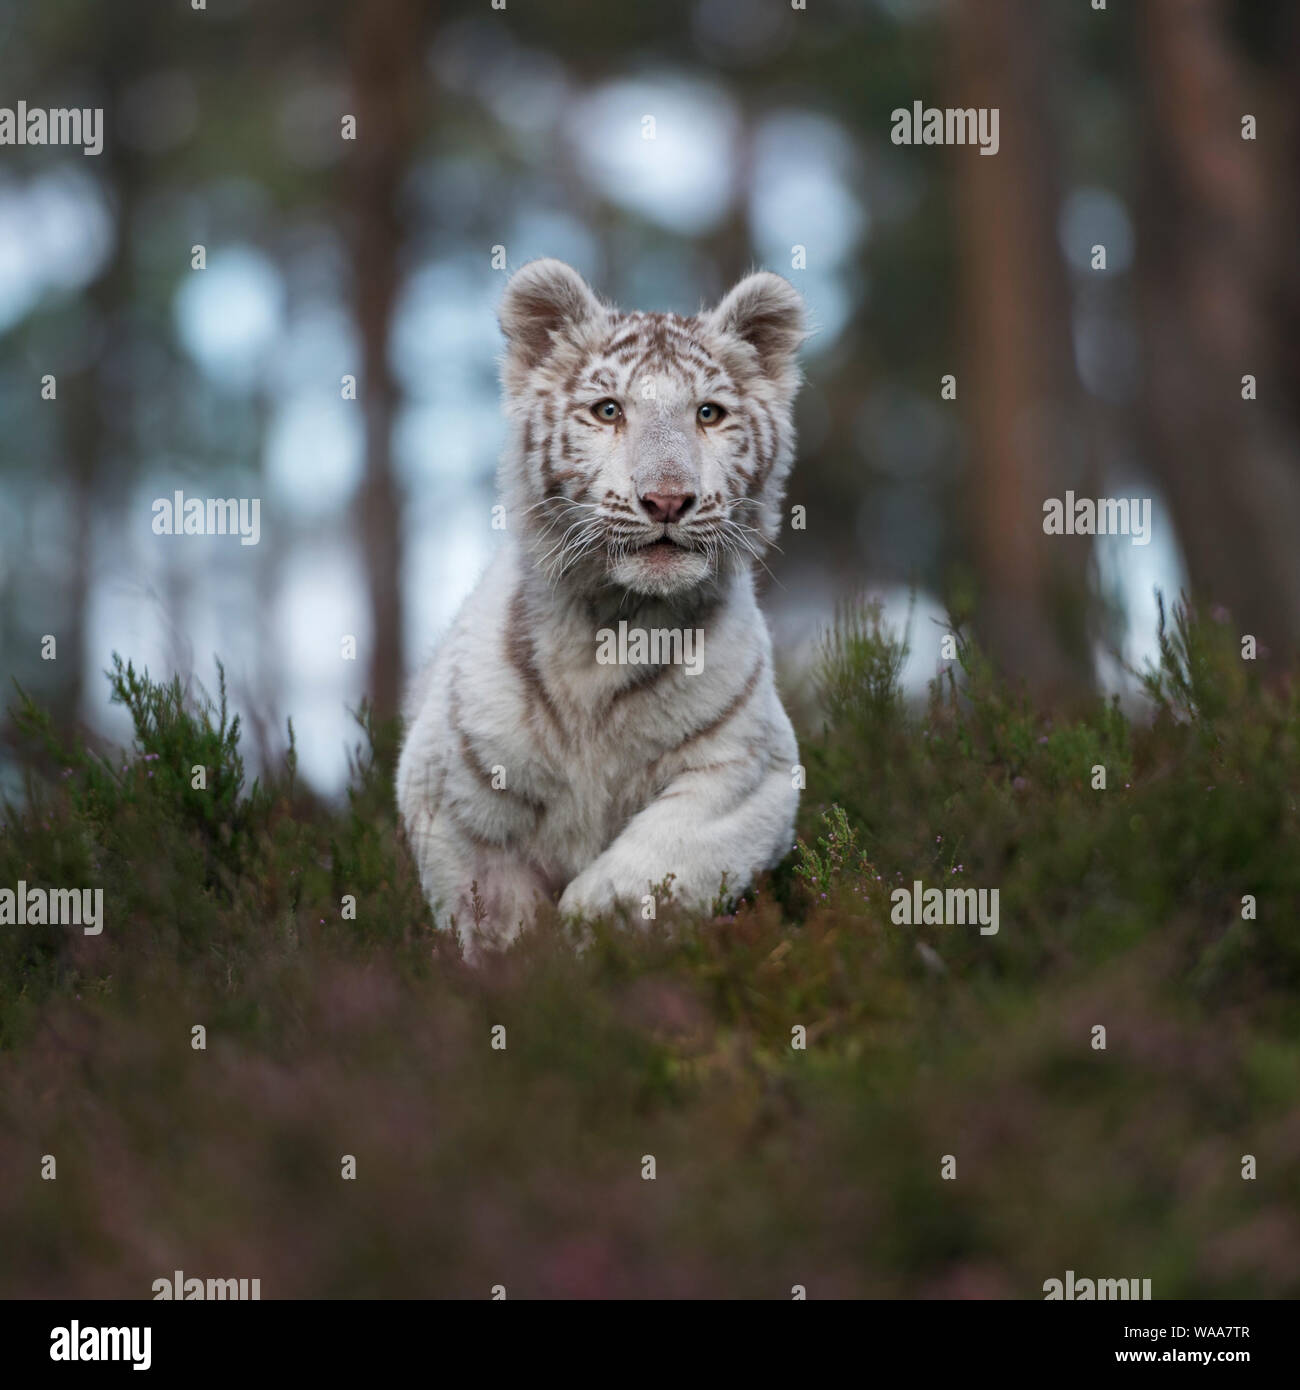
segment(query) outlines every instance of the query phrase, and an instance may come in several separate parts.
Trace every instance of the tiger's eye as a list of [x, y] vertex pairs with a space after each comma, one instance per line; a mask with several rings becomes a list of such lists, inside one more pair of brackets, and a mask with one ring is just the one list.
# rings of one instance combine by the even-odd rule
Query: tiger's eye
[[598, 419], [607, 423], [616, 422], [622, 415], [621, 407], [613, 399], [607, 399], [596, 403], [591, 408], [592, 414]]
[[716, 424], [725, 416], [726, 412], [722, 407], [712, 402], [706, 402], [699, 407], [697, 417], [700, 423], [706, 425]]

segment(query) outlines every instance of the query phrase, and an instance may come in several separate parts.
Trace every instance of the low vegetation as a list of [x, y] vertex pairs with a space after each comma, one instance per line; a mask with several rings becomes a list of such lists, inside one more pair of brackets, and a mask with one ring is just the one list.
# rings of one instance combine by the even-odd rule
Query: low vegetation
[[[919, 708], [899, 695], [902, 644], [863, 608], [836, 622], [819, 664], [822, 726], [801, 731], [807, 776], [796, 852], [731, 911], [701, 919], [666, 906], [655, 921], [598, 922], [583, 931], [550, 917], [509, 947], [470, 962], [427, 910], [395, 821], [391, 784], [397, 733], [361, 712], [346, 804], [324, 803], [297, 779], [294, 758], [249, 786], [221, 680], [213, 699], [115, 664], [110, 692], [132, 715], [135, 744], [119, 755], [68, 744], [29, 700], [14, 709], [30, 769], [27, 798], [0, 811], [0, 887], [103, 887], [106, 925], [98, 937], [50, 924], [0, 926], [0, 1296], [148, 1296], [155, 1278], [260, 1277], [262, 1296], [551, 1296], [858, 1297], [1038, 1297], [1050, 1277], [1150, 1277], [1155, 1297], [1300, 1296], [1300, 836], [1300, 698], [1259, 682], [1228, 626], [1176, 611], [1137, 717], [1106, 701], [1068, 715], [1038, 709], [1000, 684], [966, 643]], [[915, 884], [999, 890], [998, 927], [896, 923], [894, 891]]]

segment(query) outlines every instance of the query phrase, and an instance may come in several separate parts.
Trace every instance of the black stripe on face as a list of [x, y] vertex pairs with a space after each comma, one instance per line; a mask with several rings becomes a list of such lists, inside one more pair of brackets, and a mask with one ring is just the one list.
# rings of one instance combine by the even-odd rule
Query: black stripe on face
[[695, 511], [697, 519], [711, 517], [722, 508], [723, 495], [720, 491], [706, 498], [699, 504]]
[[763, 443], [758, 458], [759, 467], [758, 484], [760, 488], [765, 484], [771, 473], [779, 446], [779, 435], [775, 419], [767, 404], [759, 403], [757, 410], [759, 415], [767, 426], [769, 432], [767, 441]]
[[585, 478], [588, 470], [583, 466], [588, 462], [576, 449], [573, 441], [564, 426], [566, 422], [562, 422], [560, 429], [560, 447], [559, 454], [561, 466], [552, 468], [550, 475], [550, 486], [544, 495], [548, 497], [566, 495], [565, 484]]
[[540, 456], [540, 470], [544, 493], [550, 495], [554, 490], [554, 471], [552, 465], [552, 453], [555, 418], [555, 409], [553, 400], [548, 397], [543, 404], [541, 414], [541, 436], [539, 440]]

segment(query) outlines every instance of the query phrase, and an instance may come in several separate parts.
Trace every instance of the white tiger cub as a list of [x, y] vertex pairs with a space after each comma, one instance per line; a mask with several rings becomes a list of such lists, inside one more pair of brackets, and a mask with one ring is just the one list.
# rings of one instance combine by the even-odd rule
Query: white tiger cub
[[636, 908], [671, 873], [676, 900], [706, 907], [720, 892], [737, 893], [790, 849], [797, 806], [795, 735], [775, 689], [769, 632], [755, 599], [753, 569], [778, 533], [784, 484], [793, 460], [792, 406], [800, 378], [795, 354], [805, 335], [802, 299], [783, 277], [760, 271], [740, 281], [713, 311], [694, 316], [621, 312], [602, 303], [573, 268], [549, 258], [522, 266], [506, 287], [499, 318], [507, 341], [502, 376], [510, 434], [498, 476], [509, 539], [460, 611], [434, 660], [414, 685], [397, 776], [398, 803], [431, 906], [507, 940], [546, 898], [566, 914], [596, 915], [621, 902]]

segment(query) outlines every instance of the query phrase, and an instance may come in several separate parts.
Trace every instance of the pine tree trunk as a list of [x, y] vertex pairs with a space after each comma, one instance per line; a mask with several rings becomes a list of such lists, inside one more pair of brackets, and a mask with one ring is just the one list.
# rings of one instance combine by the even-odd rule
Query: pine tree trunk
[[958, 378], [958, 405], [968, 419], [971, 444], [970, 544], [979, 594], [976, 622], [979, 637], [998, 667], [1041, 695], [1079, 689], [1091, 680], [1086, 630], [1086, 541], [1043, 533], [1043, 502], [1082, 485], [1088, 476], [1070, 337], [1069, 289], [1057, 242], [1058, 191], [1053, 178], [1060, 161], [1053, 141], [1048, 94], [1052, 61], [1045, 8], [1006, 0], [961, 0], [953, 9], [953, 59], [960, 106], [999, 109], [999, 150], [990, 157], [967, 145], [948, 151], [954, 161], [965, 329], [964, 362], [951, 368]]
[[360, 498], [361, 545], [368, 579], [371, 620], [368, 691], [377, 715], [386, 717], [398, 711], [404, 667], [401, 579], [403, 566], [403, 500], [392, 462], [392, 432], [400, 392], [388, 360], [390, 331], [399, 284], [402, 235], [398, 201], [413, 142], [428, 8], [413, 0], [369, 0], [356, 8], [350, 37], [356, 140], [345, 170], [352, 202], [352, 255], [354, 304], [364, 354], [359, 392], [364, 408], [365, 466]]

